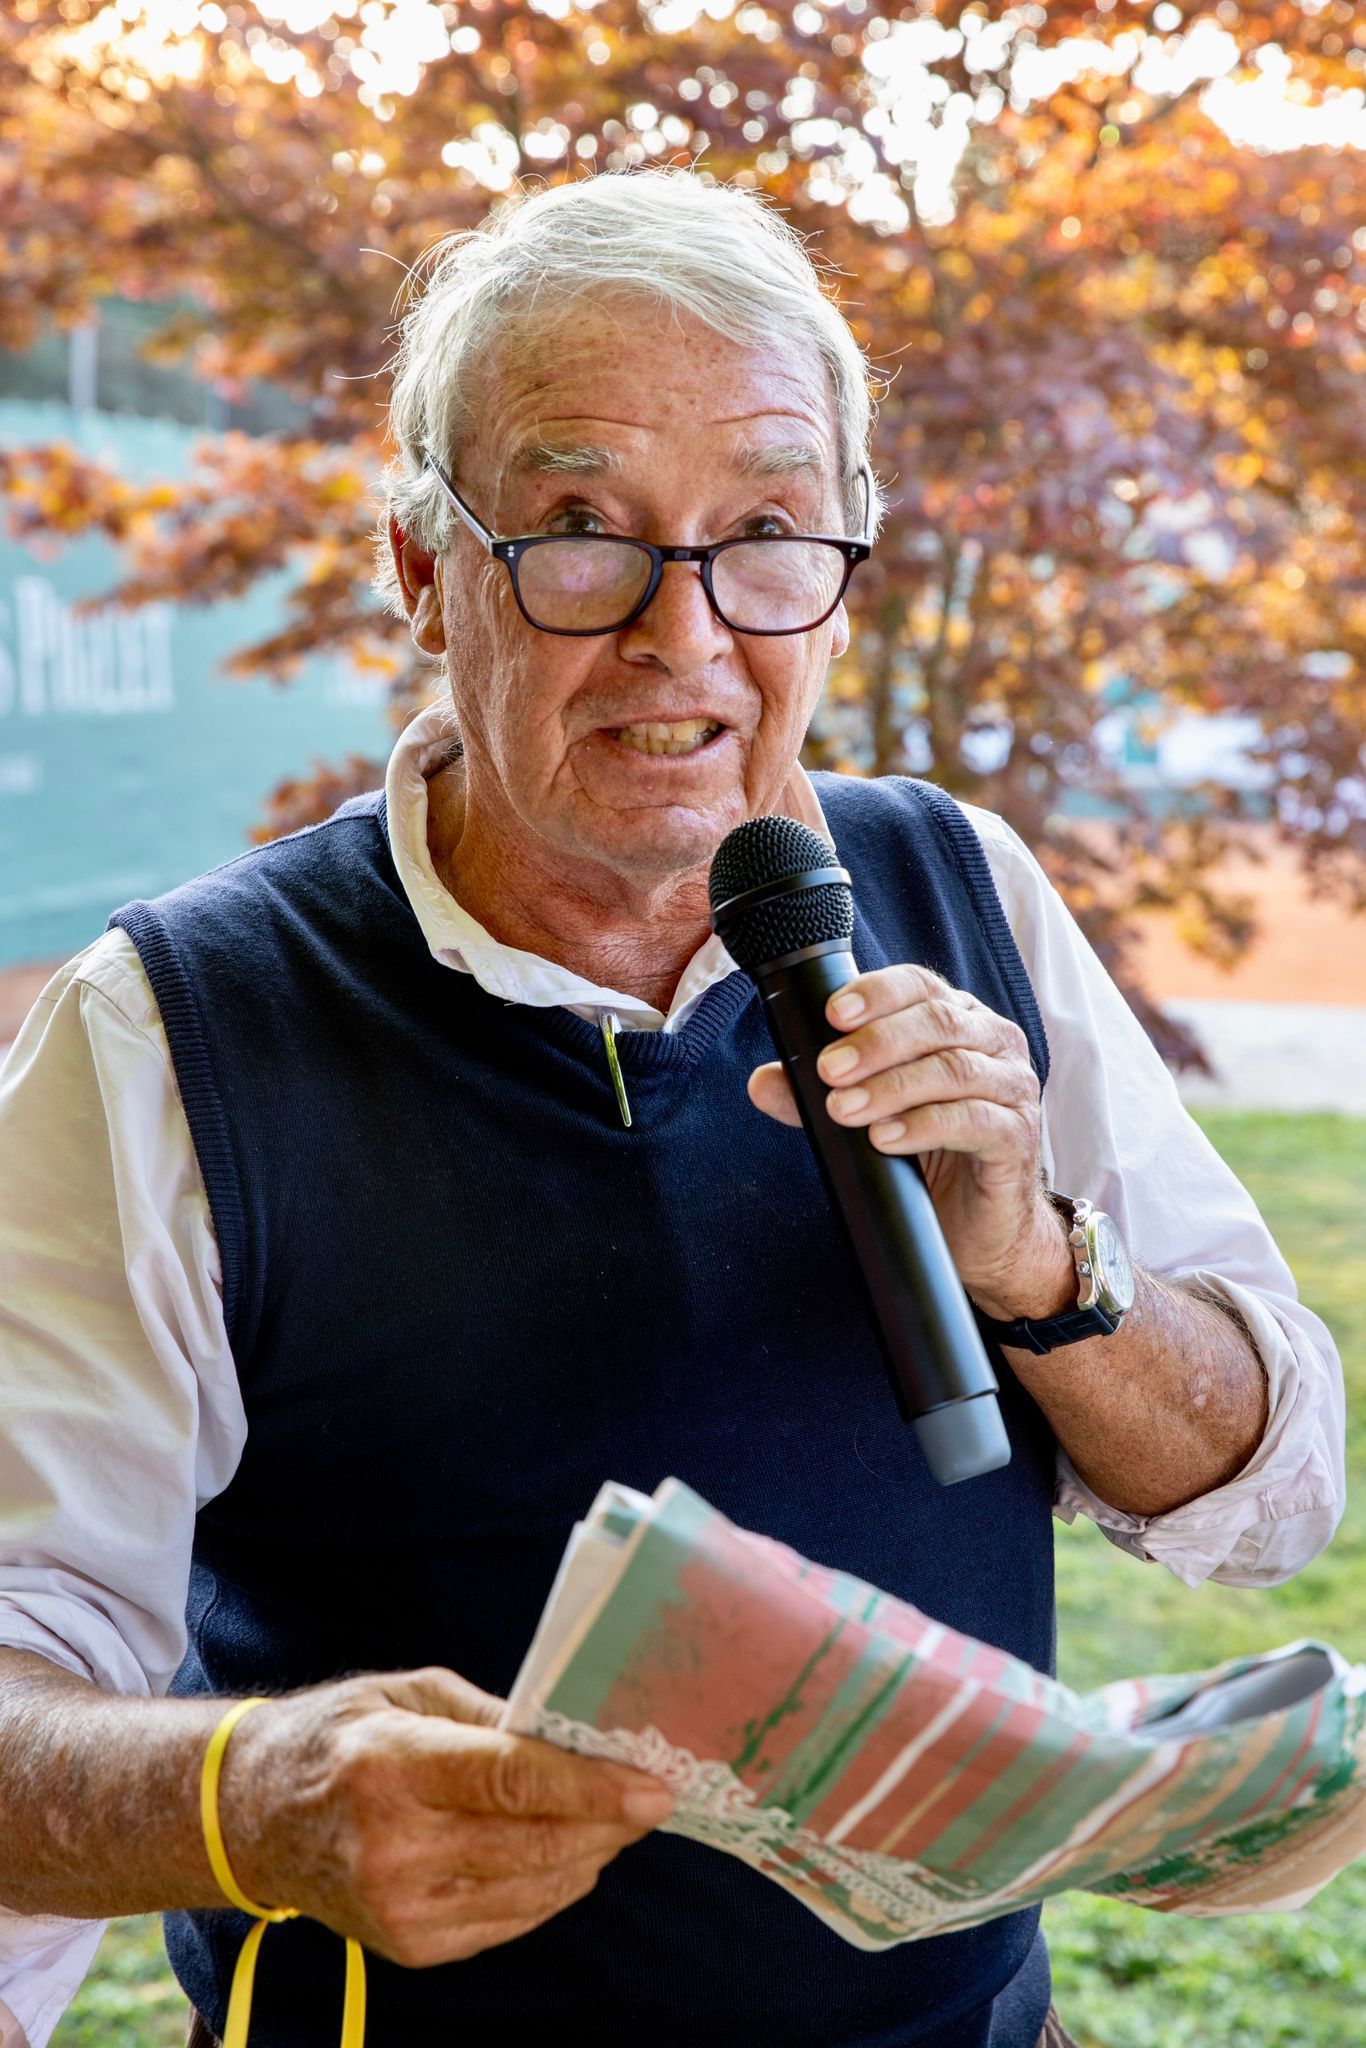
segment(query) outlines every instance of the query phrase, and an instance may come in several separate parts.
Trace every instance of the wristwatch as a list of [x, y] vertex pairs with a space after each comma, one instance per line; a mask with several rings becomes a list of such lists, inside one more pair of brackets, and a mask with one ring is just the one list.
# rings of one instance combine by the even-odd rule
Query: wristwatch
[[1111, 1217], [1083, 1198], [1072, 1198], [1047, 1189], [1047, 1196], [1068, 1222], [1070, 1243], [1079, 1285], [1077, 1306], [1049, 1318], [1000, 1321], [975, 1311], [980, 1332], [1000, 1345], [1044, 1355], [1063, 1345], [1115, 1333], [1133, 1302], [1135, 1291], [1134, 1271], [1128, 1251]]

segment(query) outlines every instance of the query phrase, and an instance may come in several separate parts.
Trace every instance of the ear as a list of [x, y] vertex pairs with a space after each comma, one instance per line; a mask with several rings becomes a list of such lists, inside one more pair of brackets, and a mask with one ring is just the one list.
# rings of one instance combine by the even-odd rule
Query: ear
[[443, 611], [442, 562], [406, 536], [391, 513], [388, 519], [388, 536], [401, 596], [415, 643], [424, 651], [434, 656], [443, 655], [446, 647]]
[[832, 633], [830, 652], [830, 659], [838, 659], [847, 651], [851, 640], [851, 633], [845, 604], [841, 601], [832, 617], [831, 623]]

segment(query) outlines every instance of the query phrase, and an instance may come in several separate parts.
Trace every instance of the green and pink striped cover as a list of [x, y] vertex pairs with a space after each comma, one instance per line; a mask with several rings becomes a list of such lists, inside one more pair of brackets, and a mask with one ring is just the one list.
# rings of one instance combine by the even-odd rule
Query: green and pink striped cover
[[1162, 1910], [1216, 1914], [1298, 1905], [1366, 1847], [1366, 1674], [1320, 1644], [1300, 1644], [1201, 1674], [1128, 1681], [1082, 1697], [1002, 1652], [948, 1630], [898, 1600], [732, 1525], [679, 1482], [667, 1480], [651, 1499], [608, 1485], [576, 1532], [507, 1712], [507, 1725], [587, 1754], [632, 1762], [667, 1780], [678, 1798], [671, 1830], [740, 1857], [786, 1888], [851, 1942], [871, 1949], [980, 1922], [1076, 1887]]

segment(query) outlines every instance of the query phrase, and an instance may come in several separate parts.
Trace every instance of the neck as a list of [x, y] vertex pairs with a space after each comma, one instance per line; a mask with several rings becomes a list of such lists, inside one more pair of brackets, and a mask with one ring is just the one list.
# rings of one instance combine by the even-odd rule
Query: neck
[[463, 766], [457, 761], [428, 782], [428, 843], [437, 877], [450, 894], [500, 942], [554, 962], [596, 984], [636, 996], [666, 1015], [684, 970], [710, 933], [706, 866], [657, 880], [642, 881], [608, 870], [577, 876], [548, 849], [533, 849], [511, 859], [504, 843], [476, 829], [466, 811]]

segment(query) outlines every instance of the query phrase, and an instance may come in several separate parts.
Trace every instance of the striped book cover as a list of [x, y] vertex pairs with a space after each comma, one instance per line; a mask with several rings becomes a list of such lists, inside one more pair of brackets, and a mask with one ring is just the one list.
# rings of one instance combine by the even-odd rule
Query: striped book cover
[[870, 1949], [978, 1923], [1075, 1887], [1158, 1909], [1208, 1915], [1300, 1905], [1366, 1847], [1366, 1673], [1323, 1644], [1301, 1643], [1199, 1674], [1130, 1680], [1082, 1697], [1004, 1653], [948, 1630], [895, 1598], [734, 1526], [681, 1483], [668, 1479], [651, 1498], [607, 1485], [574, 1536], [507, 1710], [506, 1725], [590, 1755], [628, 1761], [667, 1780], [677, 1797], [670, 1830], [743, 1858], [856, 1944]]

